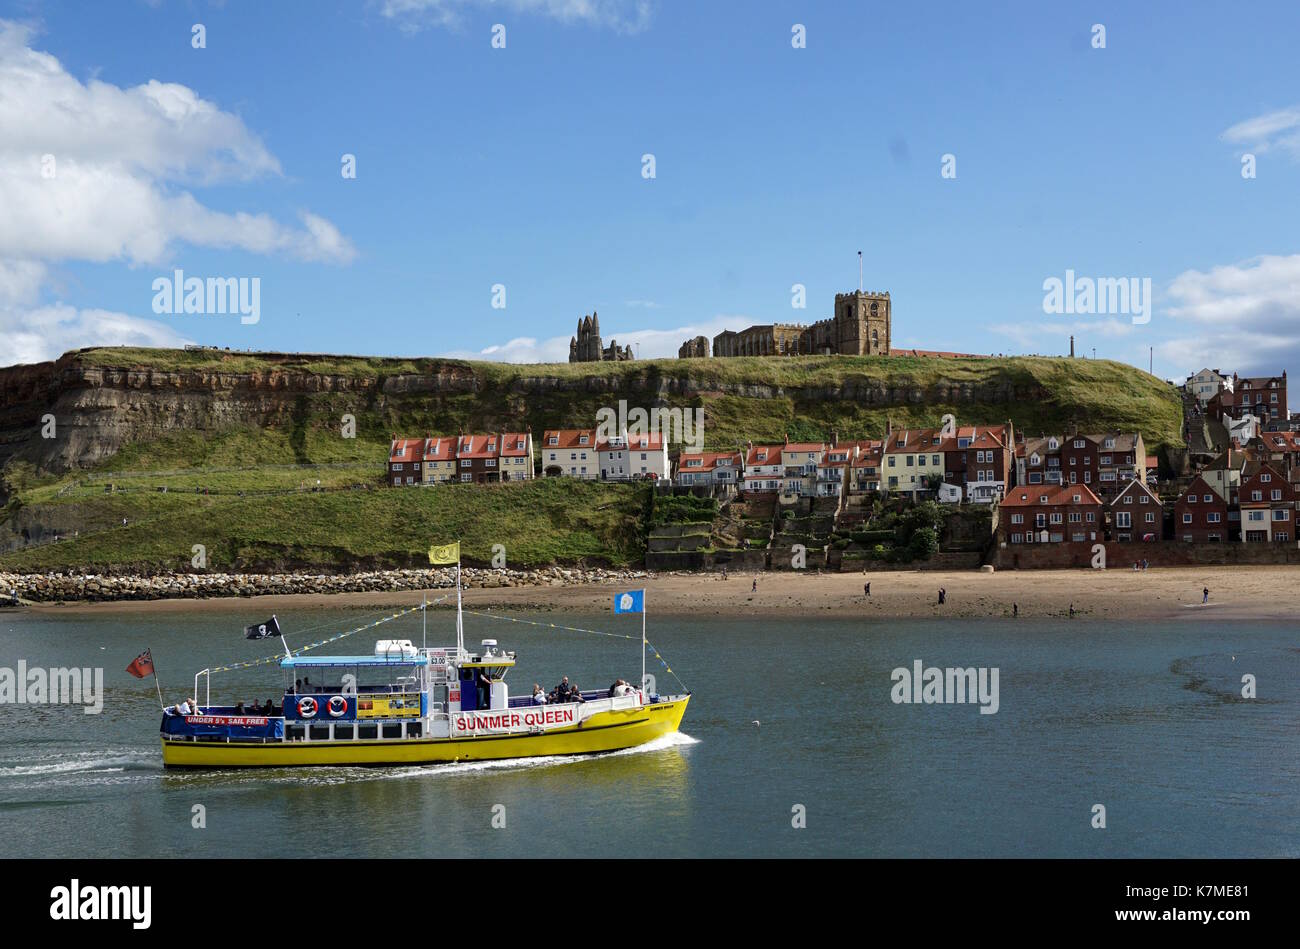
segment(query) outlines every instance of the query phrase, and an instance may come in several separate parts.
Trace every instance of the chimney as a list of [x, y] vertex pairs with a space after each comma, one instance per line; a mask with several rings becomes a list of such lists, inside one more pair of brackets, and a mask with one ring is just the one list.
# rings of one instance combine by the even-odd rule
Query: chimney
[[784, 436], [784, 445], [787, 446], [789, 445], [789, 437], [787, 432]]
[[836, 430], [832, 428], [831, 433], [831, 437], [830, 446], [832, 449], [836, 447], [838, 442], [838, 434]]

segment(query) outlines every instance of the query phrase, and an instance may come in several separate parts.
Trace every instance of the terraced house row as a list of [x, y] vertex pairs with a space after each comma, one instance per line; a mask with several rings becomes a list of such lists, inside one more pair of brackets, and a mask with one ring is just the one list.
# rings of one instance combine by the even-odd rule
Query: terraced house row
[[489, 483], [528, 480], [534, 478], [534, 456], [531, 430], [523, 433], [459, 434], [455, 436], [427, 436], [423, 438], [392, 438], [387, 466], [387, 483], [392, 487], [457, 483]]

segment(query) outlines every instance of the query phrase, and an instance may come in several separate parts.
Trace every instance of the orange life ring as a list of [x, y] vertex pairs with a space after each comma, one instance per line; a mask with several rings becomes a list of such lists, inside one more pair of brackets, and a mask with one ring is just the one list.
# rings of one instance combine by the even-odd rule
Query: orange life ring
[[318, 709], [318, 705], [315, 699], [309, 696], [299, 698], [297, 706], [299, 714], [302, 718], [313, 718], [317, 713]]

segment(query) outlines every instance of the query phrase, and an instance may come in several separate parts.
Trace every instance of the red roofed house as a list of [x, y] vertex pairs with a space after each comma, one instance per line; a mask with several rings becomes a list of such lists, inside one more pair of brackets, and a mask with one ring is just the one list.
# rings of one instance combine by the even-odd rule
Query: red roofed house
[[1013, 428], [1009, 422], [999, 426], [966, 426], [956, 427], [953, 434], [943, 438], [941, 446], [944, 457], [944, 482], [961, 488], [964, 500], [976, 503], [994, 503], [1004, 495], [1010, 483], [1010, 474], [1013, 470]]
[[575, 430], [545, 430], [540, 448], [544, 475], [549, 477], [562, 475], [591, 480], [599, 478], [599, 460], [596, 448], [596, 428]]
[[847, 488], [851, 463], [856, 451], [852, 444], [836, 444], [836, 437], [832, 433], [832, 444], [824, 453], [822, 460], [817, 464], [815, 493], [817, 497], [827, 497], [842, 498]]
[[1270, 464], [1252, 462], [1246, 466], [1238, 493], [1243, 542], [1289, 542], [1295, 540], [1295, 491], [1282, 473]]
[[743, 493], [776, 493], [780, 491], [784, 472], [782, 461], [782, 445], [755, 445], [750, 441], [746, 446], [740, 489]]
[[1141, 481], [1132, 478], [1108, 505], [1112, 535], [1115, 540], [1123, 542], [1138, 540], [1161, 540], [1163, 530], [1163, 505], [1157, 494]]
[[421, 469], [422, 453], [425, 439], [409, 438], [402, 439], [394, 438], [391, 442], [388, 463], [388, 483], [393, 486], [421, 484], [423, 480]]
[[522, 433], [514, 432], [501, 433], [499, 465], [502, 481], [532, 480], [535, 476], [534, 451], [531, 428]]
[[1101, 535], [1103, 504], [1087, 485], [1058, 485], [1024, 486], [1013, 488], [999, 505], [999, 541], [1011, 544], [1059, 543], [1096, 544]]
[[743, 467], [743, 452], [707, 452], [693, 453], [683, 452], [678, 455], [675, 467], [674, 479], [675, 483], [686, 486], [730, 486], [734, 487], [739, 484]]
[[878, 439], [843, 443], [845, 447], [851, 447], [853, 451], [851, 458], [850, 475], [848, 489], [850, 493], [858, 493], [875, 492], [880, 490], [883, 443]]
[[460, 480], [456, 464], [457, 437], [430, 437], [423, 440], [421, 455], [423, 484], [447, 483]]
[[791, 499], [803, 496], [816, 496], [817, 467], [823, 460], [826, 449], [825, 443], [791, 443], [787, 435], [782, 448], [783, 482], [782, 493], [784, 498]]
[[1180, 541], [1196, 543], [1224, 542], [1230, 539], [1227, 501], [1199, 474], [1192, 481], [1174, 505], [1174, 524], [1175, 538]]

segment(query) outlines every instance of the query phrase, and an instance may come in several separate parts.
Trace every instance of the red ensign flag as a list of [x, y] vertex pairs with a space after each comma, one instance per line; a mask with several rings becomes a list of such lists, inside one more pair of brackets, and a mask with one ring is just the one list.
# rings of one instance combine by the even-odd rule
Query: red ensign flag
[[136, 678], [142, 678], [155, 672], [150, 650], [146, 650], [138, 656], [126, 667], [126, 671]]

